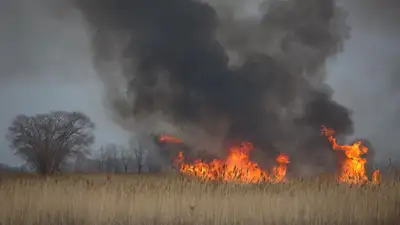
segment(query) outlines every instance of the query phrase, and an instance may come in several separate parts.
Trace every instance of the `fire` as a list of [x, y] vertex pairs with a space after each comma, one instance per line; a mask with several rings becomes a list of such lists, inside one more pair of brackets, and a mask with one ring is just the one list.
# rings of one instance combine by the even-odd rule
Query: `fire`
[[[322, 135], [327, 136], [330, 143], [331, 143], [334, 150], [342, 150], [346, 157], [342, 163], [340, 170], [341, 170], [338, 179], [339, 182], [342, 183], [356, 184], [369, 183], [368, 176], [367, 178], [365, 167], [367, 160], [363, 158], [366, 153], [368, 153], [368, 148], [363, 145], [361, 141], [357, 141], [350, 145], [342, 145], [338, 144], [336, 138], [332, 135], [334, 135], [335, 131], [324, 126], [322, 128]], [[373, 174], [372, 183], [378, 183], [379, 177], [379, 170], [376, 170]]]
[[375, 184], [379, 184], [380, 172], [380, 170], [375, 170], [372, 175], [372, 183]]
[[178, 165], [181, 173], [191, 176], [198, 177], [205, 180], [212, 180], [235, 181], [245, 183], [254, 183], [265, 182], [265, 181], [277, 183], [285, 181], [287, 166], [289, 163], [289, 158], [286, 154], [281, 154], [276, 157], [276, 162], [279, 164], [273, 168], [271, 173], [262, 169], [255, 163], [250, 161], [249, 157], [250, 151], [254, 149], [253, 143], [244, 142], [229, 149], [229, 154], [225, 160], [221, 160], [215, 159], [208, 163], [201, 160], [196, 160], [192, 163], [185, 163], [185, 158], [182, 152], [179, 152], [178, 156], [174, 162]]
[[[230, 148], [228, 156], [225, 160], [221, 160], [215, 159], [210, 162], [205, 162], [202, 160], [196, 160], [192, 163], [186, 163], [184, 153], [180, 151], [174, 162], [179, 166], [179, 171], [184, 174], [200, 178], [206, 180], [212, 180], [235, 181], [245, 183], [249, 183], [270, 182], [277, 183], [286, 181], [287, 165], [290, 163], [288, 155], [281, 154], [276, 157], [277, 166], [273, 167], [271, 171], [264, 170], [259, 167], [257, 163], [250, 161], [249, 157], [250, 153], [254, 148], [253, 144], [249, 142], [244, 142]], [[378, 184], [380, 177], [380, 170], [374, 170], [371, 181], [367, 178], [365, 166], [367, 161], [364, 157], [368, 152], [368, 148], [363, 145], [361, 141], [357, 141], [350, 145], [341, 145], [337, 143], [337, 139], [334, 137], [335, 131], [324, 126], [322, 128], [322, 135], [326, 136], [331, 144], [334, 150], [339, 150], [343, 152], [345, 157], [340, 167], [340, 173], [337, 180], [341, 183], [357, 184], [368, 183]], [[182, 143], [180, 139], [172, 136], [164, 135], [159, 138], [160, 142]]]
[[161, 135], [161, 138], [160, 136], [159, 141], [163, 142], [176, 143], [182, 143], [182, 141], [178, 138], [173, 136], [165, 135]]
[[285, 179], [287, 168], [287, 164], [289, 164], [290, 163], [289, 158], [287, 155], [281, 153], [281, 154], [276, 157], [276, 161], [278, 164], [278, 166], [273, 168], [273, 174], [274, 178], [273, 181], [278, 182], [285, 181]]

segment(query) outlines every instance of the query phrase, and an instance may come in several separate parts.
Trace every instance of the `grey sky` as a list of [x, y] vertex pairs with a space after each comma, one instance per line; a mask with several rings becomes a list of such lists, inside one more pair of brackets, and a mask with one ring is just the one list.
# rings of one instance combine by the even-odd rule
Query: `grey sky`
[[[4, 137], [7, 127], [16, 114], [24, 113], [31, 115], [52, 110], [79, 110], [90, 116], [97, 125], [96, 146], [109, 142], [126, 143], [129, 135], [110, 120], [102, 104], [102, 86], [91, 65], [89, 42], [78, 13], [67, 6], [63, 0], [0, 0], [0, 126], [0, 162], [12, 164], [18, 163], [18, 159], [11, 154]], [[329, 82], [336, 91], [335, 99], [354, 111], [353, 117], [356, 125], [356, 137], [369, 138], [377, 150], [377, 159], [382, 160], [400, 155], [396, 150], [396, 137], [400, 136], [399, 122], [396, 126], [396, 114], [400, 113], [400, 95], [387, 91], [399, 62], [393, 61], [400, 58], [399, 32], [395, 30], [397, 23], [367, 15], [373, 12], [356, 5], [357, 0], [347, 4], [350, 8], [350, 24], [352, 28], [352, 39], [346, 42], [345, 51], [329, 63]], [[386, 13], [397, 14], [388, 7]]]
[[368, 138], [377, 149], [377, 161], [387, 161], [390, 156], [395, 159], [400, 157], [397, 141], [400, 136], [400, 122], [398, 118], [400, 111], [400, 84], [395, 76], [400, 76], [400, 1], [386, 0], [380, 1], [374, 0], [356, 1], [347, 1], [346, 6], [351, 9], [348, 21], [352, 27], [350, 40], [346, 42], [344, 52], [329, 64], [329, 74], [328, 81], [335, 91], [334, 98], [339, 102], [353, 111], [353, 119], [356, 131], [355, 137]]
[[[18, 159], [10, 151], [4, 138], [8, 126], [15, 115], [22, 113], [32, 115], [47, 112], [51, 110], [79, 110], [90, 116], [95, 122], [97, 127], [96, 136], [96, 147], [102, 143], [113, 142], [126, 143], [129, 135], [108, 119], [102, 103], [102, 85], [92, 68], [89, 47], [89, 41], [83, 28], [79, 17], [76, 12], [70, 11], [64, 15], [62, 10], [58, 11], [60, 1], [49, 4], [50, 1], [34, 0], [18, 0], [12, 1], [0, 0], [0, 9], [6, 10], [7, 14], [0, 14], [1, 27], [0, 44], [0, 115], [0, 162], [12, 164], [18, 163]], [[49, 14], [53, 11], [57, 14]]]

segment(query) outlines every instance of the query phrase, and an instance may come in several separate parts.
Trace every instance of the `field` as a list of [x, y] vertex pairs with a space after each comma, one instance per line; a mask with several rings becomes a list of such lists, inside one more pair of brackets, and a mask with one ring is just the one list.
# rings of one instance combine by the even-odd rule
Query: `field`
[[400, 224], [400, 183], [389, 182], [374, 186], [366, 185], [359, 187], [338, 184], [328, 179], [292, 180], [286, 184], [263, 184], [251, 185], [226, 183], [204, 182], [179, 176], [169, 175], [90, 174], [67, 174], [44, 178], [33, 175], [21, 174], [1, 174], [0, 179], [0, 225], [34, 225], [55, 224], [60, 225], [113, 224], [117, 225], [140, 224], [148, 225], [163, 224], [169, 225], [216, 224], [244, 224], [248, 225], [257, 224], [319, 224]]

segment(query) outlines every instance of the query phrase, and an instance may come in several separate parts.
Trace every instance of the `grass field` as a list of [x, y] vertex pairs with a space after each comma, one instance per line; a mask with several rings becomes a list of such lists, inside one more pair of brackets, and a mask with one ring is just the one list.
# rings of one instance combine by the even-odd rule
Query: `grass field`
[[265, 184], [251, 185], [203, 182], [178, 176], [161, 175], [95, 174], [90, 175], [80, 174], [61, 175], [45, 178], [20, 174], [1, 174], [0, 179], [0, 225], [43, 225], [47, 224], [68, 225], [101, 224], [108, 225], [149, 224], [186, 225], [199, 224], [244, 224], [248, 225], [257, 224], [319, 224], [388, 224], [395, 225], [400, 224], [400, 183], [390, 182], [375, 186], [352, 187], [345, 185], [338, 185], [334, 181], [322, 180], [293, 180], [286, 184]]

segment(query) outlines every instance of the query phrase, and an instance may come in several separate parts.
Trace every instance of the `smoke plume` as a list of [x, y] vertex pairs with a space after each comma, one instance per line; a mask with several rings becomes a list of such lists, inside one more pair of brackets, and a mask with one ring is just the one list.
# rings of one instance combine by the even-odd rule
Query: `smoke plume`
[[[221, 137], [226, 141], [251, 141], [263, 152], [272, 157], [279, 151], [288, 152], [292, 156], [325, 167], [329, 158], [333, 158], [326, 149], [327, 143], [320, 135], [321, 124], [335, 129], [338, 135], [352, 134], [353, 129], [349, 110], [332, 100], [332, 91], [326, 83], [325, 64], [328, 59], [341, 51], [344, 40], [349, 37], [349, 30], [345, 23], [346, 12], [332, 0], [276, 0], [265, 1], [255, 7], [256, 12], [244, 12], [240, 1], [225, 5], [216, 1], [176, 0], [77, 0], [77, 4], [84, 14], [93, 35], [94, 59], [98, 72], [110, 87], [110, 96], [121, 91], [121, 82], [126, 84], [126, 97], [113, 98], [113, 107], [120, 117], [137, 121], [146, 120], [160, 114], [167, 118], [177, 127], [191, 126], [213, 137]], [[201, 138], [194, 132], [188, 133], [195, 138]]]

